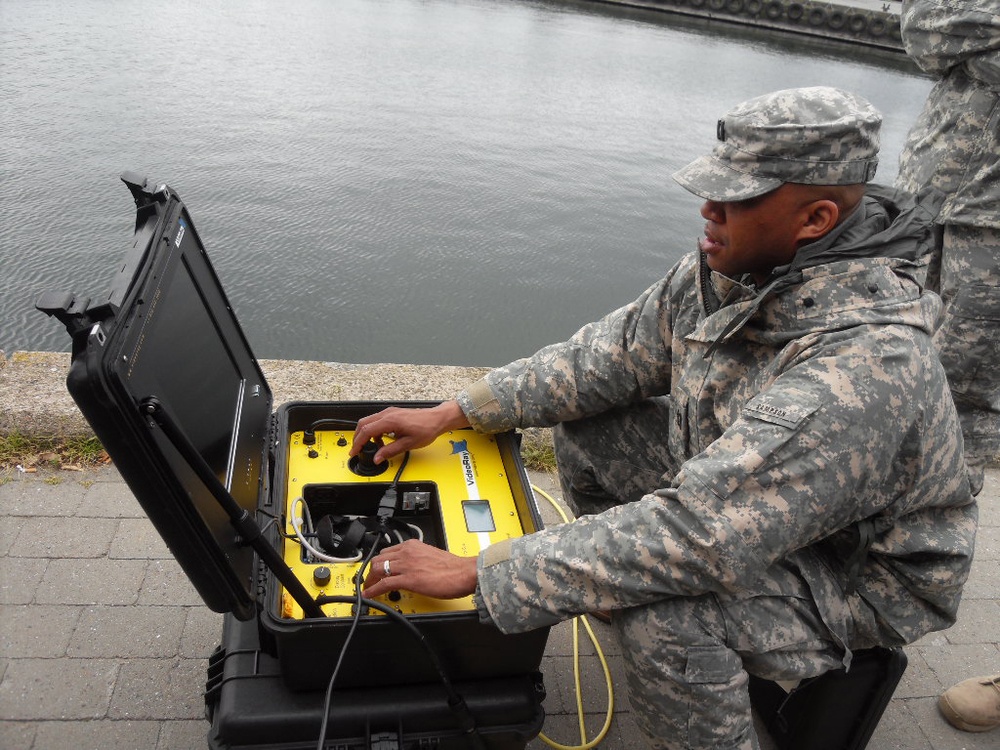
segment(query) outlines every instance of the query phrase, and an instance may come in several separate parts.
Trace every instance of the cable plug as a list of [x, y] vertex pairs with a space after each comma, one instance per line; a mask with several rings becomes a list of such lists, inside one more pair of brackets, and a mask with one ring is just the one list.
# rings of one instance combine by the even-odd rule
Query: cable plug
[[377, 513], [377, 517], [384, 523], [385, 520], [392, 517], [397, 510], [398, 494], [395, 487], [390, 487], [383, 495], [379, 502]]
[[448, 706], [458, 722], [461, 730], [464, 734], [472, 737], [474, 746], [481, 747], [482, 739], [478, 736], [476, 724], [475, 720], [463, 697], [457, 693], [453, 693], [448, 699]]

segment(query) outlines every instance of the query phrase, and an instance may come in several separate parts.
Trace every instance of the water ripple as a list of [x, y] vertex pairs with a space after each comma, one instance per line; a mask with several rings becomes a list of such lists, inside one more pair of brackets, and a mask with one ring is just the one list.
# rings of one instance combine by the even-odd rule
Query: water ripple
[[701, 228], [697, 200], [672, 185], [669, 173], [711, 146], [715, 119], [731, 104], [769, 88], [823, 82], [857, 89], [886, 112], [885, 173], [930, 84], [901, 65], [802, 46], [664, 16], [519, 0], [292, 0], [285, 3], [178, 0], [137, 10], [126, 0], [38, 1], [0, 4], [0, 348], [66, 350], [69, 342], [61, 327], [31, 309], [39, 292], [53, 288], [101, 296], [131, 240], [133, 206], [117, 175], [129, 168], [169, 182], [186, 202], [258, 356], [496, 365], [570, 333], [583, 323], [633, 298], [692, 245]]

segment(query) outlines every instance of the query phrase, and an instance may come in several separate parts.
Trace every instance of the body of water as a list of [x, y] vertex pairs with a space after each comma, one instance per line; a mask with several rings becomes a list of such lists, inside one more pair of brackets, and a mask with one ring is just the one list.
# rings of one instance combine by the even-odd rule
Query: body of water
[[69, 350], [69, 339], [61, 325], [32, 309], [38, 293], [51, 289], [101, 296], [131, 241], [135, 207], [117, 175], [131, 169], [171, 185], [185, 201], [256, 354], [263, 358], [496, 366], [570, 334], [581, 325], [634, 298], [691, 248], [701, 233], [700, 202], [671, 181], [671, 172], [712, 147], [716, 120], [735, 103], [774, 89], [821, 84], [851, 89], [869, 98], [885, 115], [879, 182], [892, 182], [900, 147], [931, 85], [903, 57], [642, 11], [626, 11], [596, 4], [519, 0], [244, 0], [182, 0], [154, 5], [112, 0], [0, 0], [0, 350]]

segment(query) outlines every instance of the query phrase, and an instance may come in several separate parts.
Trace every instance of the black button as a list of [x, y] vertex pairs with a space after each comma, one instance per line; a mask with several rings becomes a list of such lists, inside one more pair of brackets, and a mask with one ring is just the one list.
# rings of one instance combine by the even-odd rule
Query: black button
[[814, 299], [810, 297], [803, 298], [803, 305], [808, 308], [814, 307], [815, 303]]

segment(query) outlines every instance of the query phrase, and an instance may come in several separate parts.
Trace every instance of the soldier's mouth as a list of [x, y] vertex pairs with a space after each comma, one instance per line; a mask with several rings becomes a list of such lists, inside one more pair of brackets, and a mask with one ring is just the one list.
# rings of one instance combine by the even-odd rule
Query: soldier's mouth
[[709, 254], [721, 251], [724, 247], [724, 243], [716, 238], [706, 230], [705, 232], [705, 236], [699, 240], [699, 246], [702, 252]]

